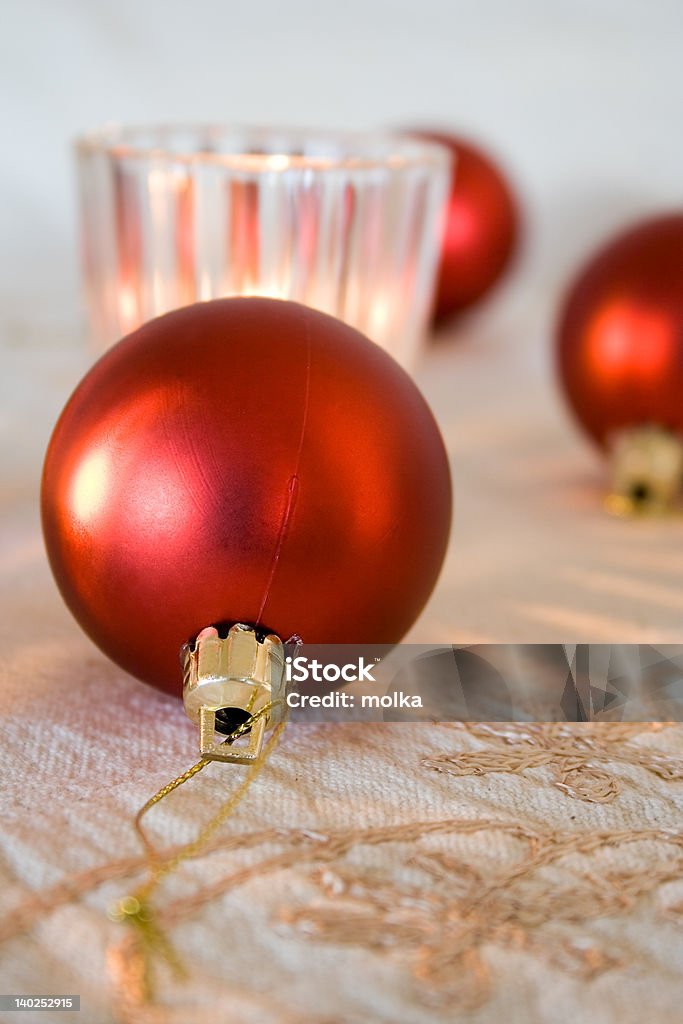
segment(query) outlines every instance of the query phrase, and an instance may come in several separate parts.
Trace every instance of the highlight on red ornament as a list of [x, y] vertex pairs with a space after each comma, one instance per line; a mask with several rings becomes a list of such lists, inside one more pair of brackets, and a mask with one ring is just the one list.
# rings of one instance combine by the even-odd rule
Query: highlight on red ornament
[[418, 130], [412, 133], [445, 146], [453, 154], [453, 177], [446, 211], [434, 308], [434, 322], [442, 321], [471, 307], [488, 294], [507, 269], [518, 244], [520, 231], [520, 219], [518, 203], [505, 173], [489, 154], [478, 146], [458, 135], [437, 131]]
[[[444, 558], [451, 521], [451, 487], [448, 460], [436, 422], [414, 382], [386, 352], [342, 321], [295, 303], [255, 297], [225, 299], [192, 305], [150, 321], [107, 352], [78, 385], [57, 423], [45, 459], [42, 489], [42, 522], [50, 564], [65, 601], [85, 632], [118, 665], [161, 690], [180, 694], [179, 652], [183, 662], [185, 711], [200, 726], [201, 755], [223, 760], [251, 761], [259, 757], [264, 729], [277, 723], [283, 703], [285, 641], [295, 635], [310, 643], [396, 643], [412, 625], [432, 590]], [[245, 749], [214, 740], [263, 710]]]
[[650, 218], [622, 232], [593, 255], [569, 289], [560, 314], [556, 337], [558, 372], [569, 404], [586, 433], [608, 453], [611, 461], [612, 492], [607, 500], [608, 509], [618, 514], [665, 511], [681, 500], [683, 481], [683, 211]]

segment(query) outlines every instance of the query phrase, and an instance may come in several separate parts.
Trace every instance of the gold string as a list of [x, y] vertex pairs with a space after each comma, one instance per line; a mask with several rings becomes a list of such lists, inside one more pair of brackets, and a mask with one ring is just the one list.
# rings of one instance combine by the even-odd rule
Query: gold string
[[134, 822], [134, 826], [146, 850], [149, 860], [157, 860], [158, 852], [151, 842], [141, 824], [141, 820], [150, 809], [173, 791], [196, 775], [210, 762], [208, 758], [202, 758], [195, 765], [160, 789], [157, 793], [147, 800], [137, 813]]
[[[152, 997], [151, 972], [153, 957], [158, 954], [166, 961], [177, 978], [186, 977], [186, 971], [172, 944], [158, 923], [158, 917], [151, 898], [163, 879], [177, 869], [184, 861], [201, 854], [214, 834], [235, 810], [262, 769], [279, 740], [285, 724], [284, 719], [272, 732], [259, 760], [251, 765], [239, 786], [220, 807], [216, 813], [201, 830], [196, 838], [163, 860], [142, 826], [142, 819], [148, 811], [176, 789], [191, 779], [210, 763], [210, 758], [202, 758], [193, 766], [157, 791], [139, 810], [134, 821], [135, 828], [144, 846], [147, 857], [148, 878], [134, 893], [118, 900], [110, 910], [110, 917], [115, 921], [133, 924], [136, 928], [141, 948], [144, 993], [148, 999]], [[255, 723], [285, 702], [278, 700], [265, 705], [227, 736], [225, 742], [230, 744], [250, 730]]]

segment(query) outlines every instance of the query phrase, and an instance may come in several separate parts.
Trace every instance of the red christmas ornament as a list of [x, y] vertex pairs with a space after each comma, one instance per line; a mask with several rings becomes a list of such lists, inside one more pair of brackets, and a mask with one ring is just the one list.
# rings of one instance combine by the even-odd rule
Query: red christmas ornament
[[434, 313], [435, 321], [442, 320], [471, 306], [490, 290], [506, 269], [516, 246], [519, 230], [517, 205], [508, 182], [501, 170], [486, 153], [460, 137], [442, 133], [420, 132], [421, 136], [448, 147], [454, 155], [454, 175], [446, 213]]
[[559, 372], [569, 403], [584, 429], [601, 447], [618, 450], [615, 489], [639, 503], [668, 504], [680, 486], [682, 476], [677, 454], [683, 428], [683, 213], [652, 218], [617, 236], [589, 261], [569, 290], [560, 315], [557, 336], [557, 353]]
[[[42, 494], [43, 527], [50, 563], [64, 599], [87, 634], [109, 657], [134, 675], [169, 693], [179, 692], [178, 650], [208, 626], [223, 622], [248, 624], [283, 640], [296, 633], [309, 643], [395, 643], [409, 629], [432, 590], [445, 553], [452, 511], [448, 461], [434, 417], [411, 379], [383, 350], [337, 319], [296, 304], [260, 298], [232, 298], [187, 307], [146, 324], [105, 354], [77, 387], [55, 429], [45, 460]], [[217, 641], [215, 631], [203, 632], [209, 646]]]

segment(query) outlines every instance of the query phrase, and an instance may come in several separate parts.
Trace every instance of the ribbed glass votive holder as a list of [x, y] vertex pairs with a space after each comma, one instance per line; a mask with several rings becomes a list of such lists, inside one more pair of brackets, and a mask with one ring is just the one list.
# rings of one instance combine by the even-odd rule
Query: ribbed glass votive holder
[[109, 128], [76, 141], [82, 216], [83, 262], [91, 327], [98, 344], [107, 346], [151, 317], [190, 303], [223, 296], [252, 294], [291, 299], [322, 310], [349, 322], [393, 354], [403, 365], [411, 365], [429, 315], [439, 248], [442, 215], [451, 173], [449, 152], [436, 145], [398, 136], [212, 126], [176, 127]]

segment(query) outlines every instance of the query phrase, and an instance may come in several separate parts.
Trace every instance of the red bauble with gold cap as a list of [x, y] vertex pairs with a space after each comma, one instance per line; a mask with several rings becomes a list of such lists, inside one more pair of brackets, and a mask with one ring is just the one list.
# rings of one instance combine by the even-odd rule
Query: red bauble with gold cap
[[643, 222], [618, 235], [593, 256], [570, 287], [558, 322], [557, 353], [560, 377], [570, 405], [583, 428], [599, 444], [606, 447], [619, 432], [632, 427], [655, 426], [683, 434], [683, 212], [660, 216]]
[[235, 298], [194, 305], [149, 322], [105, 354], [77, 387], [55, 429], [45, 461], [42, 494], [43, 527], [50, 561], [64, 599], [85, 631], [118, 665], [163, 690], [180, 693], [178, 658], [180, 647], [213, 622], [245, 622], [285, 639], [296, 633], [306, 642], [394, 643], [409, 629], [431, 592], [444, 557], [451, 517], [451, 489], [447, 456], [435, 420], [413, 381], [383, 350], [340, 321], [297, 304], [259, 298]]

